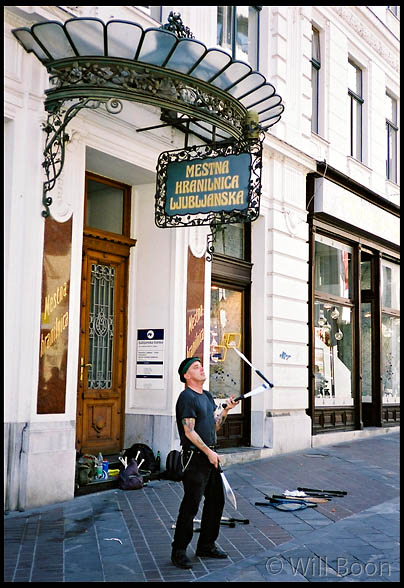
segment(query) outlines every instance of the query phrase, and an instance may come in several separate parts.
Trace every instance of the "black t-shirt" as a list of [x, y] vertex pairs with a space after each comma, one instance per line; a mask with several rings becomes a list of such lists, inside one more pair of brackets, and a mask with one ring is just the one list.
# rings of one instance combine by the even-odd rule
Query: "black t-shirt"
[[195, 418], [195, 430], [207, 446], [211, 446], [216, 444], [216, 423], [214, 419], [214, 413], [217, 408], [211, 393], [204, 390], [202, 394], [196, 392], [187, 386], [181, 393], [176, 404], [176, 415], [177, 425], [180, 437], [180, 441], [183, 448], [188, 448], [191, 444], [189, 440], [185, 435], [182, 419], [187, 418]]

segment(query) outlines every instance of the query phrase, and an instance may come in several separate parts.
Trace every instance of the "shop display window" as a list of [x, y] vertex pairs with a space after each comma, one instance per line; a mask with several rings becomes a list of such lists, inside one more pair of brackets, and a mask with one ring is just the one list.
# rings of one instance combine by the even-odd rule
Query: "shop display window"
[[353, 406], [353, 400], [352, 367], [353, 363], [352, 344], [352, 313], [351, 308], [340, 305], [335, 305], [325, 302], [315, 301], [315, 363], [314, 367], [315, 381], [315, 406]]
[[381, 368], [382, 386], [383, 404], [396, 404], [400, 402], [400, 319], [399, 315], [400, 305], [399, 291], [400, 277], [400, 269], [399, 265], [382, 259], [381, 284], [382, 312], [381, 341]]
[[[210, 363], [210, 390], [216, 398], [227, 398], [232, 395], [241, 395], [243, 375], [243, 367], [239, 357], [232, 349], [226, 347], [227, 335], [237, 336], [237, 341], [242, 342], [243, 302], [243, 292], [228, 288], [212, 285], [211, 290]], [[240, 406], [232, 410], [232, 414], [240, 413]]]
[[343, 298], [352, 298], [352, 248], [327, 237], [317, 235], [315, 243], [315, 291]]

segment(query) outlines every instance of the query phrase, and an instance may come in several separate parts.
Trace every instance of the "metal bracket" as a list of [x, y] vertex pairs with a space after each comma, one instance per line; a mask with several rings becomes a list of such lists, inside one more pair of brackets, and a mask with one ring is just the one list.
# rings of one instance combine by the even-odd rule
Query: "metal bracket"
[[211, 262], [212, 262], [213, 258], [214, 251], [214, 247], [213, 243], [215, 242], [216, 235], [219, 225], [210, 225], [211, 231], [211, 233], [207, 235], [207, 244], [206, 257], [206, 261]]
[[78, 113], [82, 108], [97, 109], [103, 104], [110, 114], [118, 114], [123, 108], [122, 102], [116, 99], [103, 99], [81, 98], [74, 104], [67, 109], [63, 109], [63, 102], [60, 102], [56, 108], [49, 112], [47, 120], [42, 126], [46, 134], [46, 138], [44, 152], [44, 160], [42, 164], [47, 178], [43, 183], [43, 189], [42, 202], [45, 208], [41, 214], [46, 219], [50, 214], [49, 208], [52, 203], [52, 199], [48, 194], [55, 186], [57, 178], [61, 175], [64, 166], [66, 145], [70, 138], [66, 130], [67, 125]]

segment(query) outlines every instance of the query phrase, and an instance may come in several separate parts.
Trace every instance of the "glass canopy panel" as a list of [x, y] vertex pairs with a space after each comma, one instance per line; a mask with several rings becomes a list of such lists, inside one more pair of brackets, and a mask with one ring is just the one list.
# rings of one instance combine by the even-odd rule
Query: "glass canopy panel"
[[262, 125], [262, 129], [265, 131], [266, 131], [271, 127], [275, 125], [281, 118], [280, 114], [279, 116], [278, 116]]
[[46, 54], [39, 44], [33, 37], [30, 30], [26, 29], [14, 29], [13, 33], [23, 46], [27, 52], [33, 52], [38, 58], [41, 62], [45, 62], [49, 61], [50, 57]]
[[222, 73], [213, 81], [211, 84], [224, 90], [232, 86], [252, 71], [251, 67], [246, 63], [235, 61]]
[[202, 60], [195, 69], [191, 72], [191, 76], [200, 79], [204, 81], [208, 81], [217, 74], [227, 65], [231, 62], [231, 57], [226, 53], [220, 50], [212, 49], [208, 50], [206, 54]]
[[229, 93], [233, 95], [235, 98], [239, 98], [245, 95], [250, 92], [252, 92], [265, 83], [265, 79], [262, 75], [257, 72], [253, 72], [242, 81], [241, 81], [235, 86], [229, 90]]
[[65, 27], [73, 42], [80, 56], [104, 56], [104, 24], [99, 19], [72, 19], [65, 22]]
[[[271, 119], [281, 114], [282, 113], [284, 109], [283, 105], [280, 104], [280, 105], [271, 109], [260, 114], [259, 115], [259, 122], [262, 123]], [[271, 127], [272, 125], [274, 123], [271, 123]]]
[[216, 129], [214, 130], [212, 125], [203, 121], [199, 121], [194, 123], [190, 123], [189, 129], [191, 133], [195, 133], [197, 135], [202, 136], [210, 140], [215, 130], [216, 141], [220, 141], [226, 139], [228, 139], [232, 136], [221, 129]]
[[257, 104], [257, 110], [258, 108], [258, 103], [259, 103], [273, 96], [275, 92], [273, 86], [266, 84], [260, 87], [260, 88], [249, 94], [243, 98], [240, 98], [240, 102], [247, 108], [249, 108], [255, 104]]
[[108, 56], [129, 59], [134, 59], [138, 49], [139, 43], [143, 33], [143, 28], [135, 23], [121, 21], [115, 20], [117, 21], [110, 21], [107, 25], [108, 51]]
[[260, 103], [253, 107], [253, 110], [259, 114], [265, 114], [268, 110], [272, 110], [275, 106], [279, 105], [281, 101], [281, 97], [278, 95], [273, 95], [272, 97]]
[[175, 48], [173, 53], [169, 58], [164, 67], [186, 74], [192, 69], [197, 62], [207, 50], [205, 45], [200, 42], [189, 39], [182, 39]]
[[68, 57], [73, 57], [76, 55], [66, 35], [63, 27], [60, 23], [54, 22], [45, 22], [34, 25], [33, 24], [32, 31], [38, 39], [46, 48], [52, 56], [53, 60], [62, 59]]
[[165, 62], [169, 53], [177, 41], [177, 37], [171, 32], [155, 29], [150, 29], [145, 32], [144, 39], [137, 60], [159, 66]]

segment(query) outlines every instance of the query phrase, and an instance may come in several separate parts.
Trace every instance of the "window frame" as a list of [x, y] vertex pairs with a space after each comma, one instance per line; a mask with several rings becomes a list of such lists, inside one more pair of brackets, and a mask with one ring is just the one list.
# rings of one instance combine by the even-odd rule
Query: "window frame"
[[[237, 6], [226, 6], [221, 7], [217, 6], [216, 19], [217, 28], [219, 24], [218, 15], [219, 8], [225, 9], [223, 12], [223, 22], [226, 22], [228, 18], [228, 11], [230, 11], [230, 43], [223, 44], [223, 39], [228, 31], [222, 30], [222, 44], [219, 43], [219, 39], [217, 37], [217, 45], [224, 50], [229, 52], [233, 59], [238, 59], [237, 54], [236, 30], [237, 16]], [[262, 6], [248, 6], [256, 11], [256, 25], [254, 45], [254, 51], [255, 63], [250, 62], [250, 56], [247, 57], [247, 62], [251, 65], [253, 69], [258, 70], [259, 68], [259, 57], [260, 35], [260, 11], [262, 10]], [[247, 19], [250, 25], [250, 18]]]
[[[364, 158], [363, 147], [363, 107], [364, 103], [363, 92], [363, 70], [353, 59], [349, 58], [348, 60], [348, 64], [354, 67], [360, 74], [360, 89], [359, 87], [360, 94], [358, 94], [356, 89], [354, 90], [349, 87], [349, 79], [348, 82], [348, 93], [350, 104], [350, 156], [358, 161], [363, 163]], [[355, 133], [353, 128], [354, 122], [354, 109], [359, 107], [359, 115], [356, 121], [356, 126]]]
[[[119, 239], [124, 238], [130, 238], [131, 224], [131, 199], [132, 187], [126, 184], [100, 175], [86, 170], [85, 175], [85, 193], [83, 226], [86, 232], [105, 234], [110, 236], [114, 236]], [[91, 180], [123, 191], [122, 227], [122, 233], [116, 233], [96, 228], [87, 224], [87, 204], [88, 180]]]
[[[312, 89], [312, 107], [311, 128], [312, 132], [319, 134], [319, 125], [320, 103], [320, 81], [321, 59], [321, 43], [320, 30], [312, 23], [312, 55], [311, 59]], [[318, 43], [318, 56], [314, 57], [314, 33], [317, 33]], [[315, 74], [315, 88], [313, 87], [314, 81], [314, 72]], [[314, 112], [315, 116], [312, 116]]]
[[[398, 122], [397, 118], [398, 114], [398, 100], [386, 89], [386, 95], [393, 103], [395, 107], [394, 118], [396, 120], [390, 120], [386, 115], [386, 132], [387, 146], [386, 169], [386, 179], [397, 184], [398, 178]], [[393, 154], [392, 157], [392, 163], [390, 166], [390, 139], [392, 139]]]

